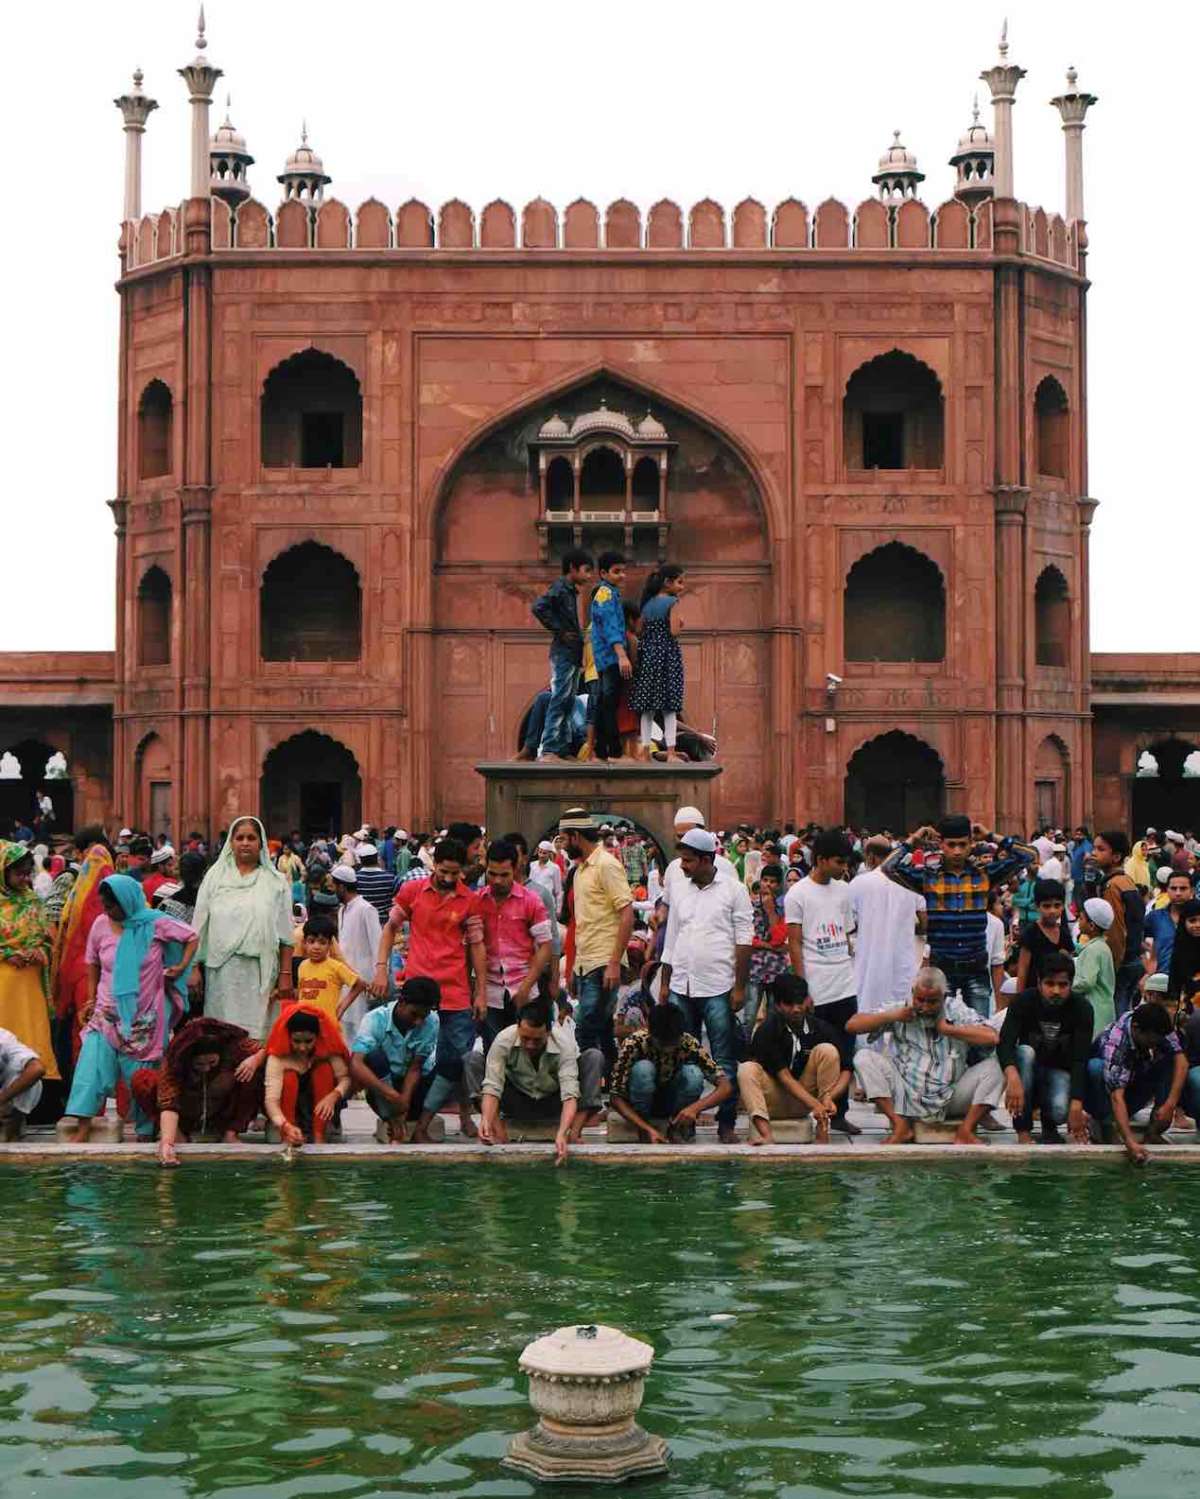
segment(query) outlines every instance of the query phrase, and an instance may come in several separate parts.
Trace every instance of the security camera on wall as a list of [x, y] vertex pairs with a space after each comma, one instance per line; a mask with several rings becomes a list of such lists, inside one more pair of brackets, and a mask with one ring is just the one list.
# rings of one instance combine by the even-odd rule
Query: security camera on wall
[[843, 678], [829, 671], [826, 675], [827, 689], [831, 692], [836, 691], [839, 686], [843, 684]]

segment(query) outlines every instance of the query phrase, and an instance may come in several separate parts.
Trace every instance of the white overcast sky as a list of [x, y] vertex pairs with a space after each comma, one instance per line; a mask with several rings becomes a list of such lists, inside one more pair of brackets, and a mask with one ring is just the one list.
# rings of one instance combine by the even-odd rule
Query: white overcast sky
[[[1176, 590], [1168, 622], [1154, 606], [1174, 579], [1195, 580], [1200, 529], [1195, 466], [1195, 98], [1187, 82], [1200, 39], [1196, 5], [1035, 3], [790, 4], [704, 0], [507, 0], [388, 0], [209, 0], [208, 55], [222, 70], [214, 128], [231, 91], [234, 121], [257, 159], [250, 183], [268, 206], [303, 117], [344, 201], [465, 198], [477, 208], [499, 195], [518, 205], [541, 193], [563, 208], [572, 198], [694, 201], [710, 194], [729, 207], [742, 197], [860, 200], [894, 127], [919, 157], [931, 208], [951, 193], [950, 156], [979, 90], [987, 123], [992, 116], [978, 72], [993, 62], [1005, 7], [1010, 19], [1011, 59], [1027, 68], [1015, 110], [1016, 196], [1063, 210], [1063, 132], [1048, 99], [1061, 90], [1068, 63], [1099, 99], [1085, 133], [1086, 208], [1089, 224], [1091, 493], [1101, 501], [1093, 533], [1093, 648], [1200, 650], [1200, 616]], [[116, 241], [122, 201], [123, 133], [113, 101], [139, 64], [159, 105], [144, 139], [144, 209], [180, 202], [188, 187], [188, 103], [176, 68], [194, 56], [195, 0], [73, 1], [14, 6], [5, 22], [9, 50], [3, 300], [7, 365], [6, 606], [0, 619], [0, 649], [112, 648], [114, 543], [107, 501], [115, 491]]]

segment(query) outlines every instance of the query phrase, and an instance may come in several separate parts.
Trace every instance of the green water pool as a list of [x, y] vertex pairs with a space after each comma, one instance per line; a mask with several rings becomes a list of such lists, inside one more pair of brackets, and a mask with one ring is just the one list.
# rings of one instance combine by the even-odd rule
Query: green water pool
[[635, 1491], [656, 1498], [727, 1496], [1037, 1499], [1195, 1499], [1200, 1477], [1200, 1171], [1133, 1171], [1116, 1161], [1076, 1169], [1059, 1156], [1008, 1171], [967, 1165], [781, 1169], [751, 1164], [510, 1166], [267, 1164], [242, 1169], [193, 1163], [171, 1174], [134, 1166], [0, 1167], [0, 1495], [3, 1499], [360, 1496], [526, 1496], [537, 1488], [497, 1466], [510, 1435], [530, 1422], [516, 1356], [530, 1338], [567, 1321], [609, 1321], [656, 1346], [642, 1421], [672, 1443], [672, 1473]]

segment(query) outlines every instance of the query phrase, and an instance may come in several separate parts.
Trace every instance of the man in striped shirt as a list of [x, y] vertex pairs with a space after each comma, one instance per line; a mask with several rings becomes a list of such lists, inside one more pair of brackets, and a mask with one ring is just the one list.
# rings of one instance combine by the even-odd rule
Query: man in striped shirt
[[[913, 1121], [958, 1120], [955, 1144], [983, 1144], [974, 1131], [984, 1116], [1004, 1098], [1004, 1075], [993, 1053], [999, 1034], [980, 1015], [949, 993], [945, 974], [930, 966], [917, 972], [909, 1004], [880, 1012], [860, 1012], [845, 1022], [846, 1035], [889, 1033], [894, 1047], [891, 1054], [867, 1046], [854, 1055], [854, 1068], [858, 1085], [892, 1126], [885, 1144], [906, 1144], [914, 1138]], [[968, 1066], [970, 1048], [987, 1048], [986, 1059]]]
[[[990, 892], [1024, 866], [1037, 861], [1036, 850], [1011, 838], [1002, 838], [971, 823], [964, 814], [945, 816], [935, 829], [927, 825], [916, 830], [882, 863], [882, 872], [897, 883], [925, 898], [930, 962], [947, 977], [949, 989], [986, 1019], [991, 1010], [992, 982], [988, 959], [987, 911]], [[914, 857], [920, 848], [922, 863]]]
[[381, 923], [387, 921], [398, 884], [397, 878], [380, 865], [377, 844], [363, 841], [356, 844], [354, 851], [357, 862], [357, 892], [369, 905], [373, 906], [379, 915]]

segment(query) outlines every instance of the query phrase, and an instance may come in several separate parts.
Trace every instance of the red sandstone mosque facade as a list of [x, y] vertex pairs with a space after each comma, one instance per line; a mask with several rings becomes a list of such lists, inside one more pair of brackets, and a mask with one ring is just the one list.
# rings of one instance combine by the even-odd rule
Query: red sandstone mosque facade
[[1088, 651], [1087, 270], [1081, 135], [1091, 99], [1073, 79], [1056, 100], [1066, 140], [1066, 214], [1030, 208], [1014, 197], [1010, 109], [1022, 70], [1002, 56], [983, 76], [993, 96], [993, 129], [973, 122], [952, 154], [945, 201], [931, 211], [918, 196], [923, 175], [896, 135], [863, 202], [698, 204], [524, 205], [341, 203], [307, 139], [287, 161], [274, 214], [250, 194], [247, 144], [228, 120], [210, 137], [208, 109], [217, 76], [200, 37], [196, 59], [182, 69], [193, 111], [190, 195], [177, 207], [142, 215], [139, 153], [152, 102], [136, 83], [120, 100], [128, 150], [121, 236], [116, 652], [0, 656], [0, 749], [11, 753], [0, 812], [45, 776], [44, 752], [66, 756], [59, 812], [169, 830], [218, 829], [237, 811], [261, 808], [273, 828], [352, 828], [362, 820], [424, 828], [483, 810], [476, 762], [513, 755], [521, 718], [546, 679], [546, 638], [529, 613], [568, 544], [622, 545], [634, 561], [633, 582], [660, 556], [685, 565], [686, 718], [719, 739], [718, 823], [818, 819], [904, 826], [945, 807], [1015, 831], [1042, 821], [1123, 823], [1199, 802], [1182, 769], [1200, 741], [1200, 657], [1094, 656]]

